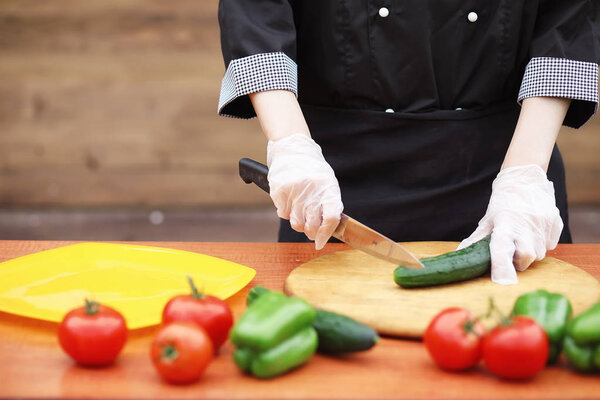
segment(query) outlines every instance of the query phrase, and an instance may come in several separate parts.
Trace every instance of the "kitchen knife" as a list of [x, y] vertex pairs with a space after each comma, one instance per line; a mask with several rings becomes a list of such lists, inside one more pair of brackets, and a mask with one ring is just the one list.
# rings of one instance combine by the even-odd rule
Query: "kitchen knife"
[[[414, 269], [420, 269], [424, 268], [423, 264], [412, 254], [400, 245], [388, 238], [348, 216], [342, 213], [339, 223], [332, 236], [366, 253], [395, 264]], [[258, 162], [248, 158], [244, 158], [239, 160], [239, 175], [246, 184], [254, 183], [264, 191], [268, 193], [270, 192], [269, 184], [267, 179], [268, 167]]]

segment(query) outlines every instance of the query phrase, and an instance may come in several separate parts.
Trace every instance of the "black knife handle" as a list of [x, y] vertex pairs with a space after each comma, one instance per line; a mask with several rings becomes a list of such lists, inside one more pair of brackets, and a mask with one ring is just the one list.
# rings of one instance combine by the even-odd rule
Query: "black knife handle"
[[267, 166], [254, 160], [247, 158], [243, 158], [239, 160], [239, 174], [242, 180], [247, 184], [254, 183], [264, 191], [267, 193], [271, 192], [267, 178], [268, 170]]

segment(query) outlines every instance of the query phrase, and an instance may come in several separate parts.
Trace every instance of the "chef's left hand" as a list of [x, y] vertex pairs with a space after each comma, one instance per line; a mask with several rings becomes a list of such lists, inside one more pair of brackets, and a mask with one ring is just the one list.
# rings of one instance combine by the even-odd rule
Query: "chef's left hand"
[[554, 186], [547, 178], [545, 172], [537, 165], [523, 165], [504, 169], [497, 176], [492, 185], [492, 193], [486, 214], [480, 221], [476, 230], [466, 239], [461, 242], [457, 249], [463, 249], [491, 233], [490, 249], [493, 281], [500, 284], [517, 284], [516, 270], [523, 271], [536, 260], [543, 259], [547, 250], [555, 248], [558, 242], [563, 225], [558, 209], [555, 204]]

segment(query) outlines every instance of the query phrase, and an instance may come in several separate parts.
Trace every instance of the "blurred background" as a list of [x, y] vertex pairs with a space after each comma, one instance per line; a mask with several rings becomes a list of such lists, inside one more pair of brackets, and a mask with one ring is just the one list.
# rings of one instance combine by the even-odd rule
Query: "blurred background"
[[[244, 184], [237, 175], [237, 162], [242, 156], [265, 160], [266, 141], [256, 120], [244, 121], [216, 116], [216, 109], [224, 65], [221, 57], [217, 16], [217, 0], [0, 0], [0, 239], [231, 241], [276, 241], [278, 221], [270, 199], [262, 191]], [[566, 163], [572, 229], [575, 242], [600, 242], [600, 120], [597, 116], [579, 131], [564, 128], [558, 140]]]

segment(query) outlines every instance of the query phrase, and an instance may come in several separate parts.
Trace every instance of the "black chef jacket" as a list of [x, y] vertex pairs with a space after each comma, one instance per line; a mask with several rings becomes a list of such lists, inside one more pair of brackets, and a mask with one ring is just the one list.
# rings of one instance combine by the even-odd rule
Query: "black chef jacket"
[[[347, 0], [343, 1], [221, 0], [219, 7], [222, 49], [226, 67], [219, 103], [219, 114], [241, 118], [256, 116], [247, 93], [277, 89], [289, 90], [296, 93], [314, 140], [320, 144], [339, 181], [346, 213], [395, 240], [462, 240], [474, 230], [488, 205], [492, 182], [500, 168], [514, 130], [522, 98], [538, 96], [566, 97], [573, 99], [563, 124], [576, 128], [585, 123], [598, 108], [598, 62], [600, 58], [599, 0]], [[554, 184], [557, 204], [565, 225], [560, 241], [570, 242], [564, 169], [560, 153], [555, 146], [547, 174]], [[280, 241], [305, 241], [305, 236], [292, 230], [286, 220], [281, 222]]]

